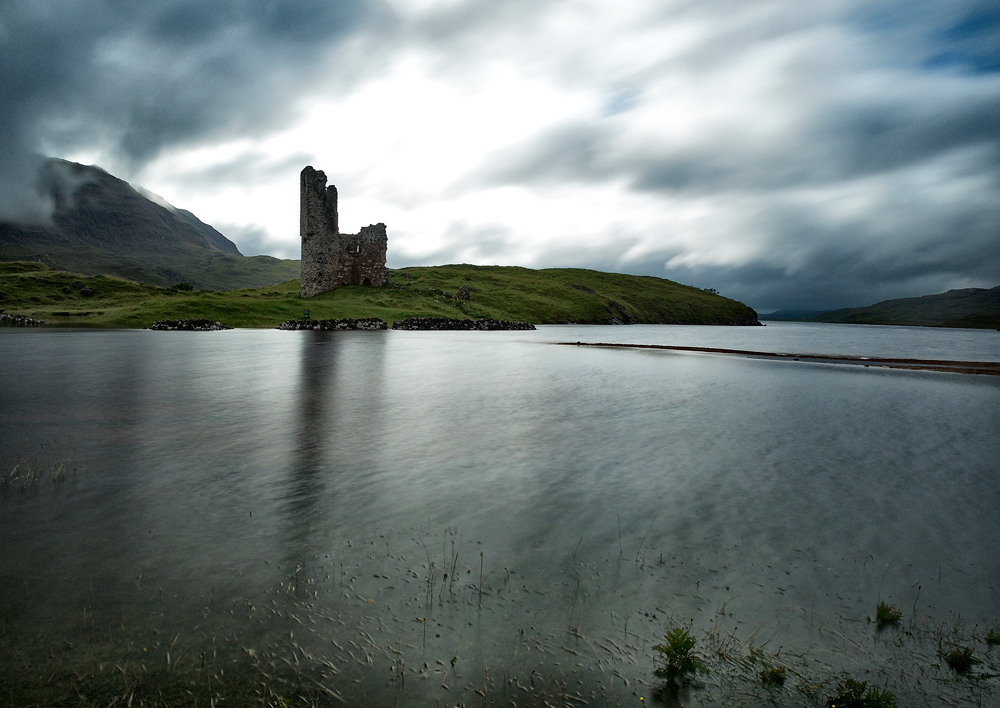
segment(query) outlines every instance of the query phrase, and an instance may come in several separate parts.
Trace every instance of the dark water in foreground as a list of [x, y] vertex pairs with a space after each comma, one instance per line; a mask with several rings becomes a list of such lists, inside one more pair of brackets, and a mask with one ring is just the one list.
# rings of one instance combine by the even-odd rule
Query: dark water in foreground
[[[889, 635], [865, 621], [884, 597], [938, 638], [959, 629], [971, 641], [1000, 623], [1000, 382], [993, 377], [882, 370], [654, 351], [552, 347], [554, 341], [615, 341], [857, 355], [999, 360], [1000, 333], [773, 323], [766, 328], [547, 327], [535, 332], [294, 332], [0, 331], [0, 448], [8, 475], [16, 460], [43, 472], [40, 482], [10, 482], [0, 492], [1, 661], [28, 676], [65, 672], [62, 682], [86, 688], [106, 679], [142, 689], [143, 675], [224, 682], [224, 668], [277, 694], [292, 673], [315, 700], [357, 705], [526, 703], [546, 697], [572, 705], [632, 705], [651, 700], [653, 645], [671, 626], [689, 626], [702, 644], [728, 636], [790, 658], [810, 680], [868, 669], [915, 705], [935, 705], [923, 692], [943, 690], [956, 705], [998, 705], [990, 678], [967, 690], [942, 668], [928, 669], [920, 690], [892, 683], [902, 660]], [[731, 699], [740, 692], [718, 670], [687, 704]], [[776, 704], [813, 705], [790, 685]]]

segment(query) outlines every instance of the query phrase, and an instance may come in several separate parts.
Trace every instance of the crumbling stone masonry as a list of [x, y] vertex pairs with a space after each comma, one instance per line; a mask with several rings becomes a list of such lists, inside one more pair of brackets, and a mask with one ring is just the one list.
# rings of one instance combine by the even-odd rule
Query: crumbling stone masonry
[[381, 223], [365, 227], [357, 234], [339, 234], [337, 191], [334, 185], [328, 187], [325, 173], [308, 166], [302, 170], [300, 178], [301, 297], [310, 297], [344, 285], [355, 284], [379, 287], [386, 285], [387, 275], [386, 261], [387, 241], [386, 225]]

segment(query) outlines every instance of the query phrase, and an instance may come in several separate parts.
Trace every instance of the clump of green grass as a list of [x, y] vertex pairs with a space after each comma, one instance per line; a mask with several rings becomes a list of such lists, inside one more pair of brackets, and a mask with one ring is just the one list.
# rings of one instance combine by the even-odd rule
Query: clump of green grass
[[951, 669], [960, 674], [967, 674], [971, 671], [973, 664], [981, 663], [974, 657], [974, 653], [972, 647], [956, 647], [946, 653], [942, 653], [942, 656]]
[[1000, 633], [995, 629], [991, 629], [987, 634], [985, 640], [988, 646], [993, 646], [1000, 645]]
[[884, 601], [880, 601], [876, 610], [876, 619], [878, 627], [881, 628], [887, 625], [894, 625], [898, 623], [902, 617], [902, 612], [897, 608], [888, 604]]
[[835, 690], [835, 695], [826, 701], [828, 708], [896, 708], [896, 703], [894, 695], [891, 691], [867, 685], [868, 683], [849, 678], [838, 685]]
[[780, 688], [784, 685], [787, 674], [786, 667], [780, 666], [763, 670], [760, 674], [761, 685], [768, 688]]
[[708, 667], [694, 652], [695, 640], [688, 630], [681, 628], [675, 628], [664, 636], [665, 643], [655, 645], [651, 648], [660, 654], [663, 665], [654, 670], [654, 675], [667, 680], [666, 688], [671, 691], [689, 681], [698, 673], [708, 673]]
[[42, 477], [41, 465], [35, 456], [27, 458], [15, 453], [12, 463], [8, 463], [6, 455], [0, 454], [0, 486], [5, 487], [19, 484], [22, 489], [27, 486], [36, 484]]
[[0, 489], [18, 485], [23, 489], [37, 486], [39, 482], [48, 477], [55, 483], [61, 483], [76, 475], [78, 469], [76, 465], [75, 452], [70, 448], [61, 446], [57, 443], [48, 443], [40, 446], [37, 452], [26, 456], [16, 453], [12, 453], [12, 458], [8, 459], [6, 452], [0, 451]]

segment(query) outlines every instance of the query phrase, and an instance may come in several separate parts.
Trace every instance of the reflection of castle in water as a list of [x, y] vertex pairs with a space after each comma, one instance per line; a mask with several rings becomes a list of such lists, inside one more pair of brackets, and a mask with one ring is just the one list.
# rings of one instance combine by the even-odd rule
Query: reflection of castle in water
[[296, 442], [284, 503], [289, 555], [293, 556], [308, 547], [314, 534], [337, 524], [338, 518], [329, 514], [344, 501], [344, 490], [350, 487], [350, 504], [365, 503], [365, 495], [359, 491], [359, 478], [370, 473], [382, 450], [386, 404], [384, 400], [384, 340], [380, 337], [352, 338], [349, 332], [312, 332], [303, 334], [299, 357], [299, 381], [297, 387]]
[[358, 234], [343, 234], [339, 233], [338, 195], [335, 185], [327, 186], [326, 174], [307, 165], [300, 174], [301, 297], [310, 297], [344, 285], [357, 284], [380, 287], [385, 285], [387, 277], [386, 259], [387, 241], [386, 225], [382, 223], [363, 227]]

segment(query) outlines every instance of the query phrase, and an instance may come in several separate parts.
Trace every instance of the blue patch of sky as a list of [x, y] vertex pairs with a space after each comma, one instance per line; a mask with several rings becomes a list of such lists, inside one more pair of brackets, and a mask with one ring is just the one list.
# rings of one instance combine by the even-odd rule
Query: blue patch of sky
[[955, 67], [975, 73], [989, 73], [1000, 72], [1000, 6], [991, 4], [980, 3], [964, 16], [958, 23], [939, 33], [938, 40], [947, 47], [925, 63], [931, 67]]
[[855, 25], [868, 32], [877, 33], [893, 33], [903, 27], [913, 23], [915, 15], [920, 16], [919, 10], [915, 14], [912, 7], [908, 8], [897, 2], [891, 2], [872, 5], [863, 5], [857, 8], [846, 18], [849, 23]]
[[845, 20], [865, 32], [895, 38], [900, 55], [906, 63], [914, 62], [927, 70], [943, 69], [977, 74], [1000, 72], [1000, 5], [994, 0], [953, 0], [950, 8], [944, 11], [937, 0], [890, 0], [857, 8]]
[[638, 90], [631, 88], [624, 88], [616, 91], [611, 95], [605, 104], [602, 113], [605, 118], [626, 112], [634, 108], [638, 101], [640, 94]]

